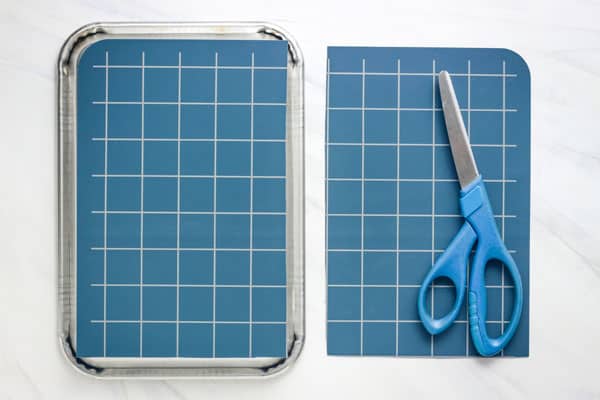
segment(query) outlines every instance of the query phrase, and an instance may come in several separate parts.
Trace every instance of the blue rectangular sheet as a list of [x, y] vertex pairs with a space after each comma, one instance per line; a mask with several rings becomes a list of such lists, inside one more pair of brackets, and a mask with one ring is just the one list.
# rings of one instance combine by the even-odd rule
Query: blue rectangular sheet
[[84, 51], [77, 66], [77, 357], [281, 357], [286, 355], [286, 115], [287, 41], [133, 40], [101, 40]]
[[[417, 310], [417, 296], [422, 280], [463, 223], [458, 200], [459, 187], [446, 133], [437, 85], [437, 72], [447, 69], [451, 75], [480, 173], [484, 176], [499, 230], [519, 268], [523, 281], [525, 298], [520, 326], [501, 356], [529, 356], [530, 130], [530, 76], [525, 62], [516, 53], [501, 49], [397, 48], [330, 47], [328, 51], [326, 164], [327, 272], [328, 285], [327, 330], [328, 353], [332, 355], [463, 356], [477, 355], [470, 340], [466, 305], [451, 328], [436, 336], [429, 335], [420, 322]], [[491, 336], [499, 336], [510, 318], [513, 298], [511, 283], [502, 266], [491, 263], [486, 272], [488, 303], [488, 330]], [[454, 286], [438, 282], [428, 297], [436, 318], [446, 315], [454, 301]]]

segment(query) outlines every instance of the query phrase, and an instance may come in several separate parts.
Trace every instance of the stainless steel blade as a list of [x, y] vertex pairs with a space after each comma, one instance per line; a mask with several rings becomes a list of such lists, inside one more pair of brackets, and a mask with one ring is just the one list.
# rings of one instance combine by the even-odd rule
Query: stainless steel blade
[[439, 75], [439, 84], [443, 110], [449, 141], [458, 178], [461, 188], [464, 188], [476, 179], [479, 175], [462, 117], [451, 79], [447, 71], [441, 71]]

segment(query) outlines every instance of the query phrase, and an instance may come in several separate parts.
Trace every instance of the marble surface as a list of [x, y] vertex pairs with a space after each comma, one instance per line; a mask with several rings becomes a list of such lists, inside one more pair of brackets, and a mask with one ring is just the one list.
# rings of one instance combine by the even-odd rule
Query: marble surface
[[[4, 0], [0, 9], [0, 109], [2, 136], [0, 150], [1, 203], [0, 256], [0, 398], [116, 398], [292, 398], [302, 399], [319, 396], [354, 398], [419, 398], [437, 395], [451, 398], [600, 397], [597, 360], [600, 355], [600, 314], [597, 309], [600, 304], [600, 211], [597, 184], [600, 180], [600, 135], [596, 134], [600, 120], [600, 29], [597, 21], [600, 5], [597, 1], [492, 1], [411, 2], [372, 0], [367, 3], [295, 1], [132, 1], [110, 0], [56, 1]], [[61, 44], [72, 31], [88, 22], [118, 20], [128, 21], [225, 20], [269, 20], [289, 30], [299, 42], [306, 60], [306, 219], [307, 237], [306, 292], [307, 342], [299, 361], [289, 372], [269, 380], [217, 381], [100, 381], [78, 374], [60, 354], [56, 332], [57, 210], [56, 58]], [[326, 357], [325, 314], [323, 149], [326, 45], [450, 46], [508, 47], [517, 51], [529, 62], [532, 78], [532, 160], [531, 356], [526, 359], [478, 360], [474, 359], [344, 358]]]

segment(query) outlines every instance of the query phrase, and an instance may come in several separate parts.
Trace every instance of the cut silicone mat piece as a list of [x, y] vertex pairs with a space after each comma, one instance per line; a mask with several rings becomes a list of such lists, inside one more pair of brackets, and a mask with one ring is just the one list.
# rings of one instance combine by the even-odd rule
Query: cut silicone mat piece
[[[76, 68], [76, 257], [75, 332], [72, 337], [75, 356], [92, 366], [136, 367], [147, 368], [131, 374], [147, 375], [150, 368], [185, 367], [221, 368], [219, 374], [268, 374], [269, 368], [283, 364], [296, 350], [298, 311], [291, 303], [299, 281], [291, 282], [289, 275], [299, 272], [291, 266], [290, 209], [299, 206], [290, 201], [291, 159], [296, 157], [287, 128], [288, 111], [288, 40], [217, 40], [106, 38], [93, 42], [81, 52]], [[242, 358], [250, 361], [233, 363]]]
[[[328, 51], [326, 148], [327, 256], [328, 297], [327, 326], [328, 354], [335, 355], [462, 356], [477, 355], [469, 337], [466, 305], [451, 328], [436, 336], [429, 335], [420, 322], [417, 310], [417, 296], [422, 279], [464, 222], [459, 210], [459, 188], [446, 133], [438, 90], [437, 75], [442, 69], [450, 72], [480, 172], [484, 176], [499, 230], [520, 271], [524, 288], [524, 306], [518, 331], [500, 356], [528, 356], [529, 344], [530, 138], [530, 76], [525, 62], [515, 53], [502, 49], [434, 48], [384, 48], [330, 47]], [[486, 272], [488, 303], [487, 329], [492, 336], [499, 335], [510, 318], [512, 307], [512, 285], [502, 266], [491, 263]], [[454, 302], [454, 287], [440, 282], [431, 288], [430, 304], [437, 319], [446, 314]]]

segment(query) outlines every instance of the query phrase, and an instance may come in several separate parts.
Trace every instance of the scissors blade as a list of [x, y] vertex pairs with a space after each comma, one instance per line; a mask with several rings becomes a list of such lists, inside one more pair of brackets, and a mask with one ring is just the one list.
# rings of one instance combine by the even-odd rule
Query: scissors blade
[[464, 188], [476, 179], [479, 175], [462, 117], [451, 79], [447, 71], [441, 71], [439, 75], [439, 83], [442, 106], [445, 121], [451, 150], [461, 189]]

